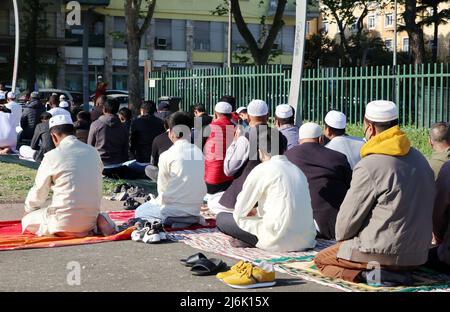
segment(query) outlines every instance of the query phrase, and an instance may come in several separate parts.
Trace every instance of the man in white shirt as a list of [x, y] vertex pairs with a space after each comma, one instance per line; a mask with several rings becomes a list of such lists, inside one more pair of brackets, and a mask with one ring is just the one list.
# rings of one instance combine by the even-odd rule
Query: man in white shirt
[[22, 106], [16, 102], [15, 103], [16, 95], [12, 92], [8, 92], [7, 95], [7, 103], [5, 106], [11, 110], [11, 113], [14, 121], [14, 125], [17, 127], [21, 126], [20, 125], [20, 121], [22, 113]]
[[[15, 121], [15, 113], [5, 104], [1, 104], [0, 107], [0, 155], [5, 155], [10, 153], [16, 149], [17, 141], [17, 134], [15, 128], [16, 128]], [[5, 96], [2, 92], [0, 95], [0, 103], [5, 100]]]
[[169, 137], [174, 145], [160, 155], [158, 166], [159, 170], [157, 182], [158, 190], [158, 197], [142, 205], [136, 209], [135, 217], [149, 220], [156, 219], [160, 219], [163, 223], [169, 218], [199, 217], [203, 199], [206, 194], [206, 185], [204, 181], [204, 159], [202, 151], [196, 146], [191, 143], [191, 130], [193, 126], [193, 119], [186, 113], [178, 112], [171, 115], [168, 120], [169, 130]]
[[238, 197], [233, 214], [224, 212], [217, 215], [217, 226], [219, 230], [251, 246], [255, 246], [262, 249], [279, 252], [296, 251], [313, 248], [315, 244], [316, 229], [314, 225], [312, 208], [307, 179], [303, 173], [283, 155], [287, 148], [287, 139], [276, 129], [266, 129], [259, 132], [259, 156], [262, 163], [253, 169], [248, 176]]
[[51, 108], [48, 112], [53, 116], [61, 115], [65, 115], [69, 117], [71, 117], [71, 115], [69, 111], [67, 109], [69, 106], [68, 102], [63, 101], [59, 103], [58, 104], [57, 96], [53, 95], [52, 95], [49, 100], [49, 103]]
[[[104, 219], [100, 212], [102, 189], [102, 173], [103, 167], [102, 162], [95, 148], [80, 142], [74, 135], [74, 127], [71, 119], [64, 115], [58, 115], [51, 118], [49, 122], [52, 139], [56, 148], [46, 154], [38, 170], [34, 185], [29, 192], [25, 202], [25, 208], [26, 214], [22, 220], [22, 229], [40, 236], [46, 236], [50, 235], [84, 237], [90, 235], [99, 223], [101, 231]], [[46, 202], [50, 189], [54, 193], [49, 207], [43, 207]]]
[[326, 146], [328, 148], [336, 151], [346, 155], [348, 161], [352, 170], [361, 159], [360, 151], [364, 143], [363, 139], [347, 135], [345, 130], [346, 126], [346, 116], [341, 112], [336, 111], [332, 110], [326, 115], [325, 119], [325, 123], [324, 134], [330, 141]]

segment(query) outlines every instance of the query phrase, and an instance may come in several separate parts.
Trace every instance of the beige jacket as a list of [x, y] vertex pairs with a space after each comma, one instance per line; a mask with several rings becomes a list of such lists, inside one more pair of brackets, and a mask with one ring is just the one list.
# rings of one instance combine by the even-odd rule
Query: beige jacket
[[103, 166], [98, 152], [92, 147], [81, 142], [74, 136], [70, 136], [63, 139], [59, 146], [46, 154], [38, 170], [34, 185], [28, 194], [25, 204], [25, 211], [29, 212], [43, 208], [50, 190], [53, 192], [51, 203], [47, 209], [47, 223], [49, 235], [60, 232], [73, 233], [83, 233], [94, 229], [101, 204], [102, 186], [102, 176]]
[[341, 207], [337, 218], [336, 229], [336, 239], [343, 242], [338, 253], [338, 258], [359, 262], [377, 261], [381, 265], [404, 266], [413, 266], [420, 265], [426, 262], [432, 239], [432, 215], [435, 192], [434, 175], [425, 158], [416, 150], [412, 148], [406, 156], [396, 157], [378, 154], [372, 154], [362, 159], [354, 168], [351, 186]]

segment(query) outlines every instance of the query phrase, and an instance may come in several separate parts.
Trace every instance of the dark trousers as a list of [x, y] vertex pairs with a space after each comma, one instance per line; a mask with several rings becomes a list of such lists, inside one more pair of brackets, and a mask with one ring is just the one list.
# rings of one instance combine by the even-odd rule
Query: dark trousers
[[145, 174], [131, 170], [128, 167], [124, 166], [120, 166], [122, 167], [112, 168], [105, 168], [103, 171], [103, 175], [109, 178], [114, 179], [120, 179], [133, 180], [140, 179], [146, 176], [145, 175]]
[[447, 264], [441, 261], [438, 256], [438, 247], [434, 247], [429, 250], [428, 260], [425, 266], [434, 270], [445, 273], [450, 275], [450, 265]]
[[215, 194], [226, 191], [231, 184], [233, 182], [231, 181], [220, 184], [210, 184], [206, 183], [207, 189], [207, 193], [213, 195], [211, 194]]
[[229, 213], [219, 213], [216, 217], [216, 224], [219, 230], [224, 233], [232, 237], [242, 241], [250, 245], [251, 246], [255, 247], [258, 242], [258, 238], [254, 235], [243, 230], [238, 226], [233, 217], [233, 214]]

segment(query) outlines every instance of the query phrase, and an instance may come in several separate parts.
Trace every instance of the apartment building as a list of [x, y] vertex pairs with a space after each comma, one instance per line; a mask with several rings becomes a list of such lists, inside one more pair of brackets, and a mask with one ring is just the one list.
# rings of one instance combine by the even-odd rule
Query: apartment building
[[[223, 0], [166, 0], [158, 1], [151, 25], [141, 42], [140, 59], [143, 77], [144, 60], [152, 60], [153, 70], [170, 69], [184, 69], [226, 66], [227, 55], [228, 17], [211, 14]], [[83, 0], [82, 22], [86, 17], [86, 9], [89, 4], [97, 4], [90, 14], [89, 58], [90, 88], [95, 89], [95, 77], [101, 72], [110, 83], [110, 87], [116, 89], [127, 89], [127, 52], [124, 40], [125, 27], [124, 0]], [[52, 70], [40, 76], [39, 85], [48, 87], [52, 86], [74, 90], [82, 90], [82, 48], [83, 26], [68, 26], [65, 22], [65, 13], [64, 3], [69, 1], [54, 1], [47, 13], [48, 30], [47, 41], [52, 39], [52, 46], [42, 38], [39, 43], [48, 48], [48, 62], [57, 66], [56, 77], [52, 77]], [[266, 16], [268, 25], [276, 12], [277, 0], [266, 0], [262, 6], [259, 0], [241, 0], [242, 13], [253, 35], [258, 39], [262, 30], [260, 23], [261, 16]], [[275, 59], [273, 63], [291, 66], [295, 31], [295, 4], [290, 2], [285, 11], [285, 25], [277, 38], [275, 48], [281, 50], [282, 54]], [[7, 60], [11, 50], [7, 43], [12, 41], [14, 30], [12, 8], [7, 6], [0, 9], [0, 62]], [[239, 46], [246, 45], [235, 24], [232, 24], [232, 45], [234, 53], [238, 53]], [[318, 16], [318, 9], [310, 8], [308, 18], [312, 20]]]

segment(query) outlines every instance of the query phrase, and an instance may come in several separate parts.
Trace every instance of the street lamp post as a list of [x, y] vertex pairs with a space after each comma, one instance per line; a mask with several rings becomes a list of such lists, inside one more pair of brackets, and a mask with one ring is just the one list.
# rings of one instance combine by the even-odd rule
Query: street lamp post
[[232, 59], [232, 8], [231, 10], [232, 6], [231, 1], [229, 0], [228, 17], [228, 36], [227, 40], [228, 44], [227, 55], [227, 67], [230, 68], [231, 68], [232, 64], [231, 65]]
[[11, 92], [15, 93], [16, 89], [17, 82], [18, 66], [19, 59], [20, 39], [19, 18], [17, 0], [13, 0], [14, 13], [15, 19], [15, 48], [14, 65], [13, 69], [12, 88]]
[[398, 38], [397, 29], [397, 19], [398, 13], [397, 4], [397, 0], [394, 0], [394, 30], [393, 51], [393, 69], [395, 85], [394, 92], [394, 99], [397, 105], [399, 105], [399, 82], [397, 70], [397, 36]]

